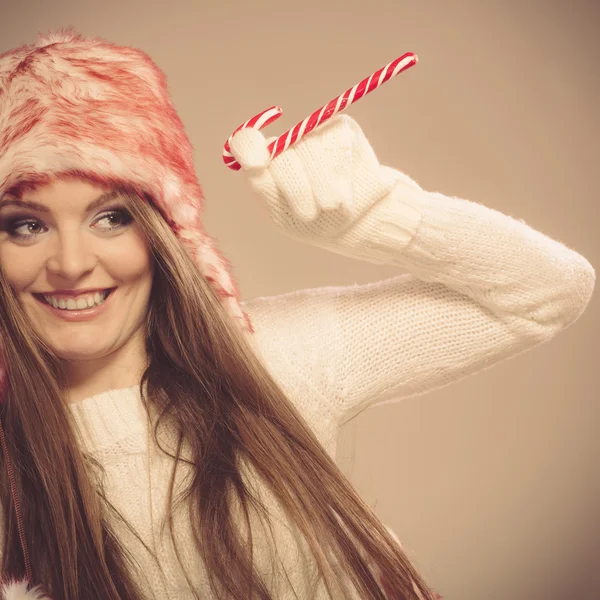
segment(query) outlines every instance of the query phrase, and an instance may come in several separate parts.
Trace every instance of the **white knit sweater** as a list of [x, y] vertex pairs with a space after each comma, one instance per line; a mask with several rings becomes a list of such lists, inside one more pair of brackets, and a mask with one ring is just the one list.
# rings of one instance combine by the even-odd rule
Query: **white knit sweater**
[[[313, 289], [252, 301], [246, 305], [256, 331], [252, 339], [268, 367], [333, 458], [340, 425], [367, 407], [434, 390], [551, 339], [581, 315], [591, 296], [595, 280], [594, 270], [582, 256], [520, 222], [479, 204], [434, 193], [414, 194], [408, 201], [395, 189], [363, 218], [362, 239], [354, 238], [351, 251], [339, 246], [336, 251], [395, 266], [409, 274], [366, 285]], [[159, 535], [172, 461], [152, 445], [150, 449], [150, 488], [147, 459], [148, 423], [136, 387], [105, 392], [70, 406], [80, 431], [82, 444], [105, 468], [107, 496], [150, 547], [156, 548], [160, 567], [127, 529], [116, 523], [117, 533], [139, 562], [142, 587], [156, 600], [184, 600], [193, 598], [174, 553], [168, 530]], [[255, 531], [258, 567], [271, 587], [273, 598], [317, 600], [325, 597], [320, 583], [313, 581], [315, 566], [267, 490], [257, 484], [272, 510], [276, 543], [271, 546], [267, 536]], [[193, 548], [184, 511], [175, 518], [184, 564], [202, 598], [210, 598], [205, 572]], [[350, 598], [350, 594], [340, 591], [338, 598]], [[178, 480], [180, 484], [187, 469], [182, 468]], [[281, 566], [286, 569], [289, 581], [282, 575]]]

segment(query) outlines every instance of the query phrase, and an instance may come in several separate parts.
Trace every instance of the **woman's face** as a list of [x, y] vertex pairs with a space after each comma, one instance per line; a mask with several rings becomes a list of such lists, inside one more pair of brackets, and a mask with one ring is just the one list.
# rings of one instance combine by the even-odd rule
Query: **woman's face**
[[[82, 181], [68, 180], [55, 182], [23, 194], [19, 200], [9, 196], [0, 199], [0, 264], [9, 283], [17, 293], [21, 306], [40, 337], [59, 357], [71, 361], [78, 361], [102, 358], [137, 341], [143, 333], [153, 276], [153, 262], [145, 237], [126, 211], [122, 200], [110, 190]], [[51, 306], [41, 295], [56, 303], [58, 307]], [[105, 290], [112, 290], [105, 301]]]

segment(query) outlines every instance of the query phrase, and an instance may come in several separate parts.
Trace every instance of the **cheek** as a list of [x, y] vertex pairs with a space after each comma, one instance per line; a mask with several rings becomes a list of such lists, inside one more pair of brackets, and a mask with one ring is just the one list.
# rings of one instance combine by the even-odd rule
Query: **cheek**
[[35, 283], [42, 269], [43, 261], [43, 257], [32, 249], [26, 249], [6, 246], [0, 243], [0, 263], [5, 278], [14, 290], [20, 291]]
[[131, 282], [152, 277], [154, 268], [152, 256], [148, 248], [134, 237], [127, 239], [123, 239], [121, 244], [116, 245], [106, 252], [101, 260], [104, 270], [117, 280], [123, 282]]

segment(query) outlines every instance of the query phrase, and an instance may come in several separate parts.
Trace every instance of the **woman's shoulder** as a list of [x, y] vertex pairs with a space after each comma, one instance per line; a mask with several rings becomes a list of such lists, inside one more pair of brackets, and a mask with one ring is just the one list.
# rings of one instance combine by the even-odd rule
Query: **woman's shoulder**
[[329, 445], [338, 428], [339, 416], [334, 411], [337, 381], [328, 366], [326, 346], [322, 340], [328, 336], [326, 328], [332, 326], [332, 317], [327, 310], [311, 310], [311, 304], [306, 302], [310, 289], [281, 296], [262, 297], [243, 304], [252, 324], [253, 332], [248, 338], [257, 355], [271, 376], [282, 389], [325, 446]]

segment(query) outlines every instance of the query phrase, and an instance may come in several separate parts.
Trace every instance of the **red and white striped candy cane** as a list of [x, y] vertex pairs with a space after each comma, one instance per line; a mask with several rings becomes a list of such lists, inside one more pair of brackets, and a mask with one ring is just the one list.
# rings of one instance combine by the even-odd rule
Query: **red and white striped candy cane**
[[[407, 53], [380, 69], [328, 103], [269, 144], [268, 148], [273, 159], [314, 129], [364, 96], [379, 87], [392, 78], [415, 64], [419, 58], [413, 53]], [[238, 171], [241, 167], [230, 151], [230, 143], [233, 135], [243, 128], [252, 127], [261, 129], [278, 119], [283, 112], [281, 108], [273, 106], [248, 120], [234, 131], [224, 145], [223, 160], [228, 167]]]

